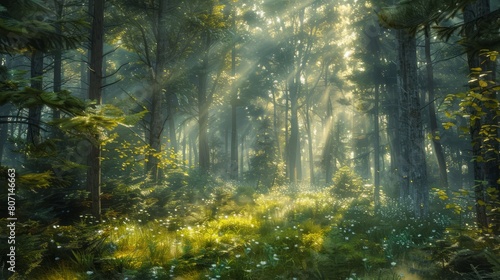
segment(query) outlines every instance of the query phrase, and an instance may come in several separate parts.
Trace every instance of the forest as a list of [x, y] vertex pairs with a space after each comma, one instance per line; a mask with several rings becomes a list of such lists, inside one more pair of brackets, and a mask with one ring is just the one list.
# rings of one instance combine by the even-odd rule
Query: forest
[[179, 280], [216, 279], [328, 279], [351, 280], [500, 279], [500, 237], [499, 100], [500, 2], [485, 0], [109, 0], [1, 0], [0, 13], [0, 279], [78, 280], [83, 279], [175, 279]]

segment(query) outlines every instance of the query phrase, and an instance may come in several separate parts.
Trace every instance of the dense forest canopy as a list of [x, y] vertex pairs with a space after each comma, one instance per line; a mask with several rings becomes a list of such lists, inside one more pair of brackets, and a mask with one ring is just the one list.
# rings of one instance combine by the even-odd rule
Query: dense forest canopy
[[25, 279], [405, 279], [404, 273], [423, 279], [492, 279], [500, 277], [500, 206], [498, 56], [500, 49], [500, 2], [483, 0], [406, 1], [361, 0], [7, 0], [0, 2], [0, 164], [2, 223], [16, 225], [0, 236], [2, 250], [16, 255], [2, 255], [2, 278]]

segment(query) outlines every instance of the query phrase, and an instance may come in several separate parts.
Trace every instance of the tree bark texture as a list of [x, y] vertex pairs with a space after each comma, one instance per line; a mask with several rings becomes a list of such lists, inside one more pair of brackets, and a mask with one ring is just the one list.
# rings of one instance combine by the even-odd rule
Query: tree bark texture
[[199, 141], [199, 166], [202, 174], [208, 174], [210, 167], [210, 159], [208, 137], [208, 129], [209, 101], [207, 96], [209, 69], [209, 49], [211, 44], [211, 40], [209, 31], [204, 31], [203, 38], [203, 44], [204, 52], [198, 76], [199, 76], [198, 87], [198, 103]]
[[[41, 115], [42, 105], [37, 105], [30, 108], [29, 107], [28, 118], [27, 143], [30, 144], [36, 145], [40, 144], [41, 140], [41, 132], [40, 128], [41, 120]], [[34, 50], [31, 56], [31, 87], [39, 91], [43, 91], [43, 80], [42, 82], [43, 71], [44, 55], [42, 51]]]
[[[401, 145], [403, 158], [400, 165], [405, 167], [402, 182], [405, 189], [407, 186], [414, 208], [414, 213], [416, 217], [424, 217], [428, 215], [428, 197], [427, 174], [425, 158], [425, 152], [423, 128], [419, 92], [418, 94], [417, 75], [416, 40], [414, 35], [410, 34], [405, 30], [398, 30], [399, 39], [400, 76], [402, 81], [401, 95], [400, 114]], [[407, 178], [403, 178], [406, 174]]]
[[[103, 47], [104, 39], [104, 0], [95, 0], [89, 2], [93, 5], [92, 10], [93, 19], [92, 20], [92, 30], [90, 46], [90, 69], [89, 90], [88, 95], [89, 99], [96, 101], [97, 105], [101, 104], [102, 79], [103, 75]], [[94, 137], [96, 142], [91, 145], [88, 157], [88, 162], [89, 168], [87, 172], [87, 187], [91, 194], [92, 204], [92, 215], [100, 220], [101, 212], [101, 201], [100, 197], [101, 187], [101, 147], [99, 143], [99, 136], [97, 133]]]
[[[474, 100], [486, 113], [485, 117], [472, 119], [473, 116], [477, 116], [479, 112], [472, 107], [468, 110], [471, 116], [469, 130], [471, 139], [473, 163], [474, 183], [474, 188], [476, 204], [476, 216], [479, 227], [488, 229], [489, 223], [485, 202], [487, 201], [486, 189], [491, 186], [498, 188], [497, 179], [498, 181], [498, 155], [493, 155], [484, 150], [486, 146], [480, 133], [483, 125], [493, 124], [498, 126], [498, 121], [492, 112], [481, 104], [479, 100]], [[473, 38], [479, 35], [480, 29], [477, 22], [475, 22], [477, 18], [483, 17], [490, 13], [489, 0], [479, 0], [474, 3], [467, 5], [464, 11], [464, 22], [468, 23], [465, 28], [465, 36], [468, 38]], [[479, 54], [479, 48], [468, 48], [467, 53], [468, 65], [469, 69], [480, 67], [485, 71], [494, 69], [490, 63], [481, 64]]]
[[154, 68], [153, 83], [151, 103], [150, 125], [149, 136], [149, 144], [151, 151], [148, 155], [146, 170], [151, 179], [156, 183], [160, 182], [159, 161], [161, 150], [161, 136], [164, 128], [163, 113], [163, 90], [165, 86], [165, 74], [167, 43], [166, 16], [168, 5], [168, 0], [160, 0], [157, 15], [157, 20], [156, 37], [157, 41], [156, 52], [156, 64]]
[[448, 189], [448, 181], [446, 161], [445, 156], [440, 140], [437, 120], [436, 111], [434, 103], [435, 96], [434, 91], [434, 78], [430, 44], [431, 39], [430, 36], [430, 26], [426, 24], [425, 29], [425, 52], [426, 62], [427, 84], [429, 108], [429, 124], [431, 132], [432, 142], [435, 154], [437, 159], [440, 177], [440, 182], [442, 187]]

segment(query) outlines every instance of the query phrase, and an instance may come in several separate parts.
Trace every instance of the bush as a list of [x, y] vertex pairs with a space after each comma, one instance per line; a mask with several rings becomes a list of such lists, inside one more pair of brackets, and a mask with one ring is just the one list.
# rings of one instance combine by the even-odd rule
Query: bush
[[361, 178], [354, 173], [349, 167], [345, 166], [339, 169], [334, 176], [333, 180], [334, 184], [331, 190], [332, 194], [342, 198], [357, 197], [361, 194], [363, 190], [362, 187], [363, 183]]

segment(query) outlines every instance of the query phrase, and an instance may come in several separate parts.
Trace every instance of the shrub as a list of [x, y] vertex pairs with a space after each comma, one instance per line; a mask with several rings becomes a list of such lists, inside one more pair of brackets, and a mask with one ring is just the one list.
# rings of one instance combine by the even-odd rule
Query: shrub
[[355, 197], [359, 196], [362, 192], [362, 179], [358, 176], [348, 167], [344, 166], [339, 169], [334, 176], [333, 180], [334, 184], [331, 190], [332, 194], [342, 198]]

